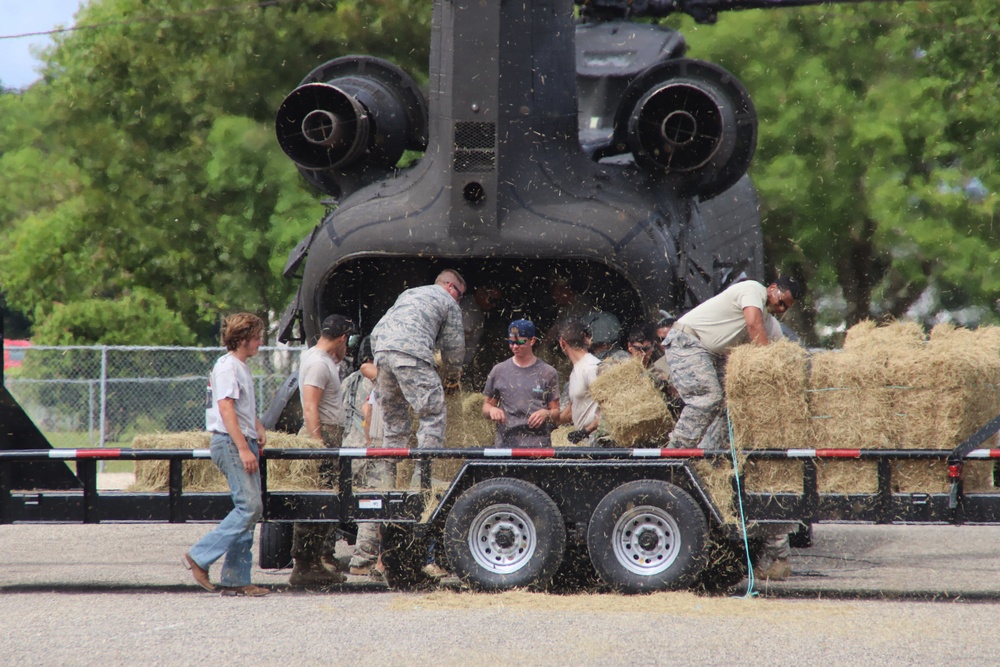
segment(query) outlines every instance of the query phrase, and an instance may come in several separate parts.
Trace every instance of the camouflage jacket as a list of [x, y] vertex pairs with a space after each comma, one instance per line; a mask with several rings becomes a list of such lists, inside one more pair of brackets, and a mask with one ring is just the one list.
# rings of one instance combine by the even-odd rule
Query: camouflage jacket
[[410, 289], [403, 292], [374, 328], [371, 335], [373, 352], [400, 352], [425, 361], [431, 365], [435, 365], [434, 350], [440, 349], [445, 369], [452, 370], [461, 368], [465, 350], [465, 344], [462, 314], [459, 305], [447, 291], [438, 285], [429, 285]]

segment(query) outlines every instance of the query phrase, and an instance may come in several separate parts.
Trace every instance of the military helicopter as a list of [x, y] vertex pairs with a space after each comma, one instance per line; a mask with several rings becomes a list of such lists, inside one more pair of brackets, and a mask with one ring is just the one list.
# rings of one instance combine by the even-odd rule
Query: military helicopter
[[[431, 282], [440, 268], [458, 268], [473, 291], [480, 286], [503, 296], [488, 316], [502, 327], [515, 316], [529, 316], [544, 328], [562, 313], [553, 286], [569, 286], [594, 309], [614, 313], [625, 331], [628, 325], [657, 319], [659, 311], [682, 311], [712, 296], [737, 278], [764, 279], [763, 245], [756, 193], [746, 172], [756, 149], [757, 119], [751, 98], [737, 78], [718, 65], [685, 57], [686, 41], [676, 29], [634, 20], [684, 12], [701, 22], [714, 22], [718, 11], [822, 4], [817, 0], [578, 0], [578, 18], [570, 0], [536, 0], [507, 4], [497, 0], [434, 0], [428, 100], [410, 75], [388, 61], [360, 54], [334, 59], [312, 70], [281, 104], [276, 117], [277, 141], [306, 179], [336, 205], [290, 255], [283, 275], [302, 282], [280, 321], [280, 341], [315, 341], [321, 320], [332, 311], [352, 315], [364, 333], [370, 330], [403, 289]], [[421, 156], [403, 169], [397, 165], [408, 150]]]

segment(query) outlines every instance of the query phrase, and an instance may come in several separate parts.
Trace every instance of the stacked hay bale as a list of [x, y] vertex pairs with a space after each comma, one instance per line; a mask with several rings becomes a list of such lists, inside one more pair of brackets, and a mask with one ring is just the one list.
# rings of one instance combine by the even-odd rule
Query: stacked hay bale
[[[323, 490], [320, 473], [321, 460], [268, 460], [268, 490]], [[206, 432], [184, 432], [140, 435], [135, 437], [132, 444], [133, 449], [182, 450], [208, 449], [211, 435]], [[204, 492], [229, 490], [226, 480], [211, 459], [184, 461], [182, 468], [182, 484], [185, 491]], [[143, 460], [135, 462], [135, 483], [129, 487], [128, 491], [143, 492], [167, 491], [169, 486], [169, 462], [164, 460]], [[267, 448], [312, 449], [322, 448], [322, 444], [311, 438], [295, 436], [280, 432], [267, 432]]]
[[[894, 447], [900, 425], [894, 409], [895, 395], [898, 390], [890, 377], [889, 360], [898, 350], [919, 350], [923, 343], [923, 331], [914, 323], [895, 323], [879, 328], [871, 321], [864, 321], [851, 328], [847, 333], [843, 350], [819, 352], [812, 357], [808, 400], [812, 417], [813, 447], [821, 449], [885, 449]], [[874, 493], [877, 489], [877, 463], [873, 461], [825, 460], [817, 463], [819, 491], [834, 493]]]
[[[801, 448], [807, 446], [811, 439], [809, 413], [806, 398], [808, 363], [806, 351], [794, 343], [780, 341], [768, 346], [744, 345], [734, 349], [727, 360], [726, 375], [726, 393], [735, 446], [740, 450]], [[742, 468], [746, 487], [749, 491], [802, 492], [802, 462], [793, 460], [773, 460], [769, 461], [747, 461]]]
[[[849, 330], [843, 350], [815, 353], [809, 363], [804, 352], [785, 342], [761, 348], [746, 346], [732, 351], [727, 368], [727, 398], [737, 446], [742, 450], [758, 448], [877, 449], [952, 449], [997, 414], [1000, 404], [1000, 333], [992, 327], [971, 331], [948, 326], [936, 327], [927, 340], [918, 324], [896, 323], [881, 327], [866, 321]], [[868, 461], [818, 461], [819, 491], [833, 493], [874, 493], [877, 489], [877, 463]], [[949, 490], [945, 462], [897, 461], [893, 468], [894, 492], [940, 493]], [[795, 470], [785, 461], [765, 461], [747, 468], [746, 488], [762, 492], [801, 491], [801, 465]], [[993, 463], [976, 461], [965, 465], [966, 491], [991, 491]]]
[[590, 393], [601, 407], [601, 428], [619, 447], [632, 447], [637, 445], [664, 441], [673, 427], [674, 422], [661, 393], [638, 359], [630, 359], [619, 363], [603, 365], [601, 372], [590, 386]]
[[[894, 406], [900, 425], [895, 446], [901, 449], [953, 449], [997, 414], [1000, 403], [1000, 351], [991, 340], [997, 339], [991, 327], [972, 331], [948, 325], [938, 325], [922, 348], [901, 350], [889, 360], [890, 379], [897, 387]], [[907, 492], [942, 493], [949, 489], [946, 461], [902, 461], [894, 463], [894, 491]], [[993, 461], [968, 461], [964, 467], [964, 486], [966, 491], [984, 491], [993, 489]], [[984, 446], [994, 446], [995, 441]]]

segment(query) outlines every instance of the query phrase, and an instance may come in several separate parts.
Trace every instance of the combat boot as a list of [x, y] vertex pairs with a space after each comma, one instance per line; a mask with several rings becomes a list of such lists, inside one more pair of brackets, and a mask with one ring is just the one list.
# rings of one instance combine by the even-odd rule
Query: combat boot
[[321, 587], [344, 583], [345, 579], [343, 574], [331, 571], [324, 566], [322, 562], [312, 563], [296, 560], [289, 578], [289, 586], [306, 587], [312, 586]]

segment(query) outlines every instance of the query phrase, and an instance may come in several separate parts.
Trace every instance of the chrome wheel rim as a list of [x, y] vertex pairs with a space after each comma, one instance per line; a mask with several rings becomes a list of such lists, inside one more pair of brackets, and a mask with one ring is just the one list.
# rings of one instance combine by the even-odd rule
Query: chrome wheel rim
[[652, 506], [640, 506], [631, 509], [620, 517], [615, 525], [612, 539], [615, 556], [619, 563], [629, 571], [638, 575], [649, 576], [661, 573], [670, 567], [677, 558], [681, 545], [679, 528], [673, 517], [667, 512], [660, 508]]
[[469, 532], [469, 549], [476, 563], [482, 568], [501, 574], [509, 574], [517, 571], [526, 565], [534, 554], [537, 543], [537, 536], [534, 524], [528, 515], [521, 508], [507, 504], [491, 505], [479, 513], [472, 522]]

